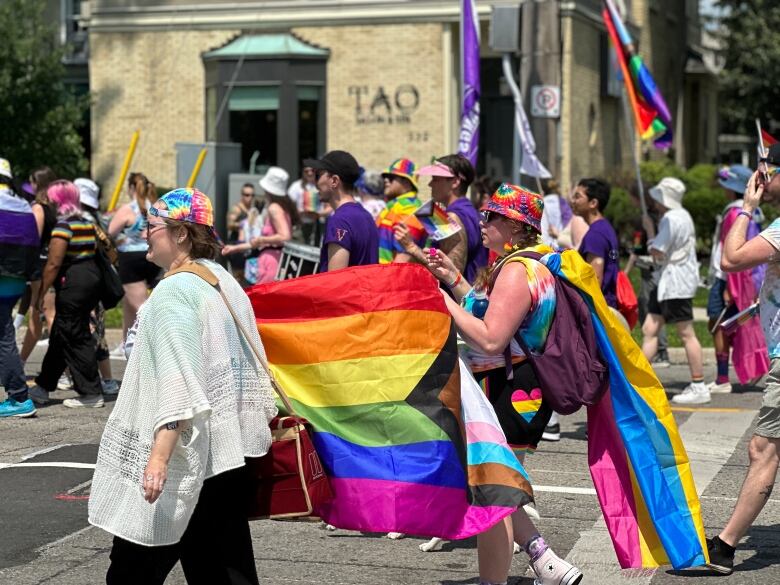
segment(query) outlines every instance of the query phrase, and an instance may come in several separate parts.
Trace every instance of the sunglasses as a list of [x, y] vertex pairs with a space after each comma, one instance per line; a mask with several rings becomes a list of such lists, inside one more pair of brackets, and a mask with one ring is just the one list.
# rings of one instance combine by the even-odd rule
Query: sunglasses
[[483, 222], [486, 224], [497, 218], [501, 217], [501, 214], [494, 211], [486, 210], [480, 211], [480, 216]]
[[245, 192], [241, 194], [244, 197], [250, 197], [254, 196], [254, 193], [249, 192]]
[[153, 223], [149, 222], [147, 226], [146, 239], [149, 240], [152, 234], [160, 229], [167, 227], [164, 222], [157, 223]]
[[328, 174], [328, 171], [324, 169], [318, 169], [314, 171], [314, 172], [316, 180], [320, 181], [319, 180], [320, 178], [326, 174]]

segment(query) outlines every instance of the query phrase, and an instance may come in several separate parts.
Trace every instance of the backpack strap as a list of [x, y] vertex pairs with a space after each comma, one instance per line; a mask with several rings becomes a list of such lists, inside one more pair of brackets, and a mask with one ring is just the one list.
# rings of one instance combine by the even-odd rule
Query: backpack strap
[[[520, 261], [519, 258], [527, 258], [540, 261], [543, 255], [537, 252], [529, 251], [517, 251], [507, 256], [498, 263], [490, 275], [489, 286], [491, 291], [498, 275], [505, 264], [512, 262]], [[511, 352], [511, 340], [504, 351], [505, 364], [507, 380], [513, 380], [513, 368]], [[531, 359], [530, 354], [530, 350], [520, 334], [518, 329], [514, 334], [513, 338], [517, 341], [524, 353], [527, 359]]]

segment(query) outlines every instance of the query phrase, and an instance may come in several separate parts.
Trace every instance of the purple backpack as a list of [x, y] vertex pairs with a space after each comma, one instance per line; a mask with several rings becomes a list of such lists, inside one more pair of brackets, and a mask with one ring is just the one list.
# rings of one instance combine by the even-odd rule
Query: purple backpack
[[[518, 330], [514, 337], [530, 361], [540, 385], [544, 399], [556, 413], [567, 415], [576, 412], [583, 405], [593, 405], [599, 402], [609, 385], [609, 374], [607, 366], [599, 351], [590, 311], [578, 289], [563, 277], [552, 271], [555, 278], [556, 309], [542, 354], [535, 353], [527, 346]], [[525, 250], [514, 255], [540, 261], [542, 254]], [[507, 371], [511, 379], [511, 361], [507, 361]]]

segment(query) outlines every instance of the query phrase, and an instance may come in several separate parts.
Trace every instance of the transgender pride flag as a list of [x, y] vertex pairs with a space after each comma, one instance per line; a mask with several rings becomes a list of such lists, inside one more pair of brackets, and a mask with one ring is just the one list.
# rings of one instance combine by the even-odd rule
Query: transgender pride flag
[[480, 108], [479, 101], [481, 92], [480, 83], [480, 46], [479, 23], [474, 0], [461, 0], [461, 53], [462, 99], [461, 124], [459, 139], [459, 153], [465, 156], [476, 168], [479, 140], [479, 128]]

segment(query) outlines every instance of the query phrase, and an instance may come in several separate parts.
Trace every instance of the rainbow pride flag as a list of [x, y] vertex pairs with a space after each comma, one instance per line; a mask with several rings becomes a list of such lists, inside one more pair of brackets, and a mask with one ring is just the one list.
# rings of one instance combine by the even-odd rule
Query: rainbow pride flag
[[672, 144], [672, 120], [667, 106], [652, 76], [640, 56], [636, 52], [634, 43], [612, 0], [605, 0], [602, 16], [615, 52], [620, 70], [627, 92], [637, 130], [643, 140], [652, 140], [656, 149], [669, 148]]
[[415, 243], [421, 248], [425, 247], [427, 239], [427, 232], [414, 213], [422, 205], [416, 193], [410, 193], [399, 196], [387, 203], [387, 207], [381, 212], [376, 222], [378, 230], [379, 249], [378, 254], [380, 264], [392, 263], [396, 254], [404, 252], [403, 247], [395, 241], [394, 228], [397, 224], [402, 223], [408, 227], [410, 236]]
[[553, 272], [564, 277], [579, 289], [590, 308], [600, 350], [610, 369], [610, 390], [598, 404], [588, 408], [588, 455], [591, 474], [620, 565], [624, 568], [654, 567], [670, 563], [677, 570], [705, 564], [708, 558], [699, 500], [687, 456], [662, 385], [639, 348], [608, 307], [594, 272], [575, 250], [560, 254], [550, 253], [541, 259]]
[[374, 532], [393, 531], [452, 539], [466, 538], [484, 531], [533, 498], [529, 478], [508, 445], [491, 406], [467, 368], [458, 358], [454, 327], [435, 280], [423, 267], [410, 264], [356, 267], [330, 273], [255, 286], [248, 291], [268, 359], [281, 386], [286, 390], [297, 413], [311, 421], [315, 445], [331, 480], [334, 500], [318, 513], [327, 522], [341, 528]]
[[429, 200], [420, 207], [414, 214], [418, 219], [425, 229], [429, 236], [434, 241], [440, 241], [448, 238], [460, 231], [461, 227], [447, 215], [446, 210], [432, 200]]

